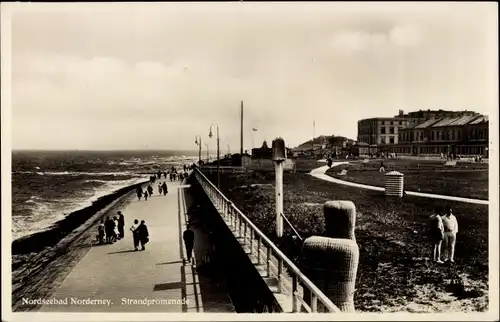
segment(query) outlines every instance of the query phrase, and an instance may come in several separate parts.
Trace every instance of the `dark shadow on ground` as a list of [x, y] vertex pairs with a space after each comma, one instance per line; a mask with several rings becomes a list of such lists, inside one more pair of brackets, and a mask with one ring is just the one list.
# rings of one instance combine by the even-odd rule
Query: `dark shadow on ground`
[[123, 250], [125, 251], [121, 251], [106, 253], [109, 254], [119, 254], [124, 253], [135, 252], [135, 250]]
[[[205, 214], [202, 208], [197, 206], [189, 193], [189, 189], [183, 189], [185, 198], [187, 213], [185, 223], [189, 222], [195, 234], [195, 245], [193, 255], [195, 262], [196, 272], [194, 271], [195, 267], [191, 266], [193, 279], [196, 274], [198, 275], [199, 285], [194, 281], [185, 281], [188, 283], [193, 282], [196, 291], [200, 293], [204, 312], [235, 312], [234, 307], [231, 301], [222, 268], [220, 266], [222, 264], [215, 254], [210, 237], [210, 233], [207, 228], [203, 223], [201, 216]], [[186, 229], [184, 225], [181, 234]]]
[[181, 260], [177, 261], [175, 261], [160, 263], [155, 264], [157, 265], [163, 265], [176, 264], [184, 262]]

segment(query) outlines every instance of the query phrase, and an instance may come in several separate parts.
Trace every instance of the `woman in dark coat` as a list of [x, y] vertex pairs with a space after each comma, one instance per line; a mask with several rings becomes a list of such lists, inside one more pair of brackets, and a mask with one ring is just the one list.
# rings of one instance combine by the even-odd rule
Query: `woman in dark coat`
[[141, 250], [145, 250], [145, 243], [146, 245], [149, 241], [149, 234], [148, 229], [146, 225], [144, 220], [142, 220], [140, 225], [138, 226], [137, 231], [137, 236], [142, 246]]
[[118, 216], [119, 214], [118, 221], [118, 226], [119, 236], [120, 238], [124, 238], [124, 228], [125, 224], [124, 215], [120, 212], [122, 211], [118, 211]]
[[108, 216], [104, 224], [105, 224], [106, 240], [109, 244], [113, 243], [114, 229], [114, 223], [112, 219]]
[[166, 195], [168, 192], [168, 188], [166, 182], [163, 182], [162, 189], [163, 194]]

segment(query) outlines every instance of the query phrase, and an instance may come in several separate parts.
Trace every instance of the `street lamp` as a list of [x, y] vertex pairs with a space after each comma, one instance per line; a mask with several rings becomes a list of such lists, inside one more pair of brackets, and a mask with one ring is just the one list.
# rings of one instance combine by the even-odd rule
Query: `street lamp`
[[199, 160], [198, 165], [202, 166], [201, 165], [201, 149], [202, 143], [201, 136], [197, 135], [196, 137], [195, 135], [195, 144], [197, 144], [199, 148]]
[[217, 188], [219, 188], [220, 180], [220, 160], [219, 141], [220, 141], [219, 134], [219, 125], [215, 123], [212, 123], [210, 126], [209, 136], [211, 139], [213, 135], [212, 132], [212, 126], [215, 125], [216, 125], [217, 129], [217, 169]]
[[207, 150], [207, 163], [209, 163], [209, 148], [208, 144], [205, 144], [205, 146]]

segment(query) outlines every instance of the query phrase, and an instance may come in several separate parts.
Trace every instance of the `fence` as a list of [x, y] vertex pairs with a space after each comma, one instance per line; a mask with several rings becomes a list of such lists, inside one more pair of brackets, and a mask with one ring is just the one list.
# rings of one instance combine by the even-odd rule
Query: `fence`
[[[194, 169], [195, 177], [221, 216], [232, 226], [237, 230], [239, 237], [243, 238], [243, 245], [248, 245], [250, 249], [250, 254], [256, 254], [257, 260], [257, 265], [265, 264], [266, 272], [266, 277], [275, 277], [278, 281], [278, 289], [280, 293], [286, 289], [291, 290], [291, 302], [292, 312], [297, 313], [301, 311], [301, 306], [308, 312], [318, 312], [318, 303], [327, 312], [340, 312], [340, 309], [334, 305], [328, 297], [317, 287], [294, 265], [292, 261], [283, 254], [273, 242], [269, 239], [228, 199], [211, 183], [201, 171]], [[304, 299], [303, 292], [304, 287], [308, 289], [311, 296], [309, 299]], [[286, 268], [287, 272], [283, 269]]]
[[[247, 169], [243, 167], [225, 166], [221, 166], [220, 165], [219, 170], [221, 173], [243, 173], [247, 172]], [[215, 172], [216, 174], [217, 170], [217, 166], [202, 166], [201, 170], [203, 171], [207, 171], [210, 173]]]

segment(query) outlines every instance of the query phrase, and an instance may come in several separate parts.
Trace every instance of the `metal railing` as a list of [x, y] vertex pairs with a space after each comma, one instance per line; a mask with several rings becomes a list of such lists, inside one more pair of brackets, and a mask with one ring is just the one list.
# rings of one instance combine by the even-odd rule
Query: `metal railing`
[[[221, 173], [227, 173], [225, 172], [234, 173], [243, 173], [248, 171], [243, 167], [227, 166], [220, 166], [219, 168]], [[217, 167], [215, 166], [202, 166], [201, 169], [201, 171], [207, 171], [211, 173], [213, 172], [217, 172]]]
[[[329, 298], [303, 274], [283, 252], [268, 238], [227, 198], [206, 177], [200, 170], [194, 169], [195, 176], [206, 194], [222, 216], [235, 228], [239, 236], [243, 238], [243, 244], [250, 246], [250, 253], [256, 255], [258, 265], [265, 263], [267, 277], [275, 277], [278, 281], [278, 289], [280, 293], [286, 288], [291, 289], [292, 300], [292, 312], [297, 313], [301, 311], [301, 306], [308, 312], [318, 312], [318, 304], [321, 304], [323, 310], [327, 312], [341, 312], [339, 308], [333, 304]], [[305, 300], [302, 292], [298, 288], [306, 288], [309, 290], [310, 298]], [[287, 267], [288, 275], [287, 277], [283, 268]]]
[[279, 214], [284, 218], [286, 222], [291, 229], [293, 233], [297, 236], [300, 241], [303, 241], [303, 238], [302, 238], [294, 227], [288, 219], [283, 213]]

